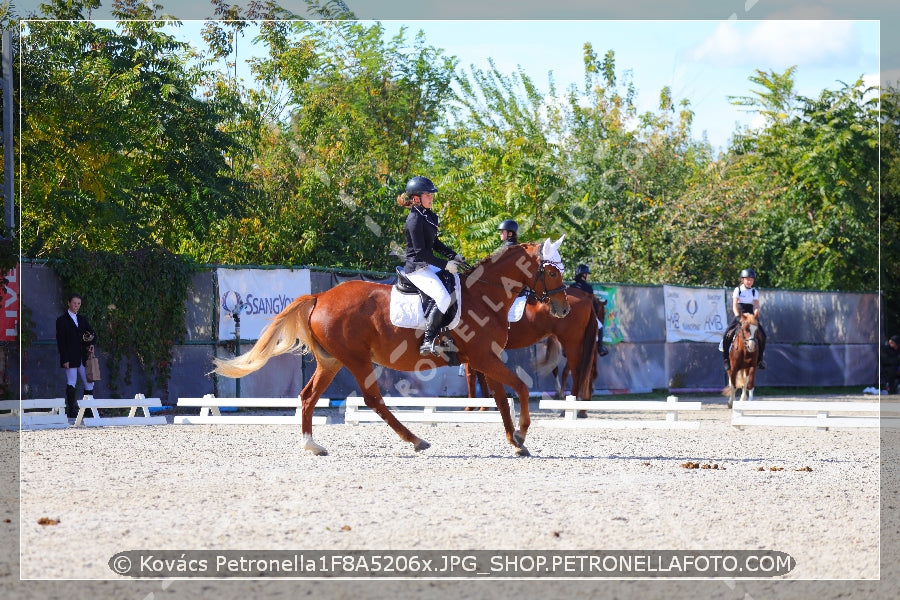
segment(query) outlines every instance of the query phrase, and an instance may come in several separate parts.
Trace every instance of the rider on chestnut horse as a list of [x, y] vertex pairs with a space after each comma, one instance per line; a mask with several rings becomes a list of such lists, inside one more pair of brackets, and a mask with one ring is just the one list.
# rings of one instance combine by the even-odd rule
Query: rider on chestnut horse
[[[759, 319], [760, 306], [758, 290], [753, 286], [757, 273], [751, 268], [741, 270], [740, 274], [741, 284], [735, 288], [732, 297], [732, 310], [734, 317], [724, 334], [722, 348], [724, 360], [724, 367], [727, 372], [730, 367], [729, 349], [741, 320], [741, 313], [751, 313]], [[765, 369], [765, 363], [763, 359], [766, 337], [761, 325], [758, 325], [760, 336], [757, 369]]]
[[[599, 305], [599, 301], [594, 295], [593, 287], [586, 281], [587, 277], [590, 273], [589, 267], [584, 264], [580, 264], [576, 267], [575, 274], [575, 278], [574, 283], [569, 286], [579, 289], [588, 293], [595, 297], [595, 310], [598, 315], [602, 313]], [[609, 352], [603, 343], [604, 327], [602, 320], [598, 320], [599, 329], [597, 345], [598, 345], [598, 356], [606, 356]]]
[[[434, 300], [426, 314], [426, 328], [419, 351], [422, 356], [430, 355], [439, 356], [441, 351], [434, 346], [435, 338], [446, 314], [456, 302], [455, 295], [450, 293], [444, 280], [461, 269], [466, 270], [470, 267], [463, 257], [438, 239], [439, 229], [439, 217], [432, 211], [433, 195], [438, 191], [431, 180], [422, 176], [415, 176], [408, 181], [405, 191], [398, 199], [398, 203], [410, 209], [405, 224], [406, 249], [404, 270], [407, 278]], [[434, 250], [447, 257], [450, 261], [434, 256]]]

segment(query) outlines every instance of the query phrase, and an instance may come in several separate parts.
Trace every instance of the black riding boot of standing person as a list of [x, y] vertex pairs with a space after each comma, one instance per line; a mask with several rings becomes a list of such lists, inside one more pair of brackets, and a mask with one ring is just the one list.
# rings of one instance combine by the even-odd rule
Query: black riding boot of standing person
[[66, 416], [69, 418], [77, 418], [78, 408], [76, 398], [76, 387], [69, 385], [66, 386], [65, 404]]

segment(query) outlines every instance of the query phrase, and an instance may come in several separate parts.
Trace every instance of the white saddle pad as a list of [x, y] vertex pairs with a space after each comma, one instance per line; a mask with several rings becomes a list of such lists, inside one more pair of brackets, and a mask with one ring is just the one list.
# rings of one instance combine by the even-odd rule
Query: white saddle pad
[[[394, 326], [404, 328], [425, 329], [425, 319], [420, 294], [401, 294], [392, 285], [390, 300], [390, 309], [389, 313], [391, 322]], [[448, 330], [454, 329], [459, 323], [461, 316], [461, 294], [459, 278], [459, 274], [454, 274], [455, 282], [455, 288], [454, 292], [457, 308], [455, 316], [446, 328]]]
[[508, 313], [508, 322], [516, 322], [520, 320], [524, 313], [527, 302], [527, 297], [523, 296], [519, 296], [514, 301]]

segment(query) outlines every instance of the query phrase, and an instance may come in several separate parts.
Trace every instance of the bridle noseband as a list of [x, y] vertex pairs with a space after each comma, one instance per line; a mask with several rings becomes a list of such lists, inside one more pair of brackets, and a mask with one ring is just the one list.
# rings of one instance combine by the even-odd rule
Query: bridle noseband
[[[547, 290], [546, 279], [546, 271], [545, 266], [550, 265], [554, 266], [558, 271], [562, 272], [562, 265], [554, 261], [540, 259], [539, 268], [535, 276], [534, 284], [528, 289], [526, 293], [529, 300], [544, 303], [548, 303], [552, 295], [561, 292], [565, 292], [565, 283], [551, 290]], [[537, 284], [538, 278], [540, 278], [541, 285], [544, 291], [539, 296], [534, 292]]]

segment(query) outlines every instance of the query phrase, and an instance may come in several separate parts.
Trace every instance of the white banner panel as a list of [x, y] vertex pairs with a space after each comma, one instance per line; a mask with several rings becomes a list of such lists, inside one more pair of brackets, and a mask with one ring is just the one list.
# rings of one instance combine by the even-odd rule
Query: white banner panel
[[260, 269], [234, 269], [218, 268], [217, 273], [218, 285], [219, 341], [235, 339], [235, 322], [232, 315], [240, 305], [240, 338], [247, 340], [258, 339], [260, 332], [271, 320], [296, 298], [311, 293], [311, 275], [308, 269], [295, 270], [287, 269], [264, 270]]
[[719, 343], [729, 321], [724, 289], [687, 288], [664, 285], [666, 328], [666, 342], [689, 341]]

